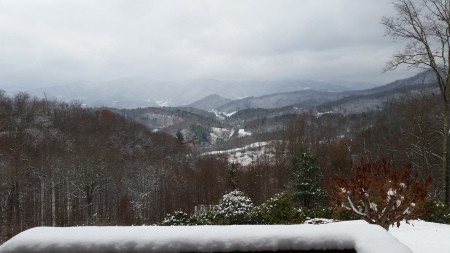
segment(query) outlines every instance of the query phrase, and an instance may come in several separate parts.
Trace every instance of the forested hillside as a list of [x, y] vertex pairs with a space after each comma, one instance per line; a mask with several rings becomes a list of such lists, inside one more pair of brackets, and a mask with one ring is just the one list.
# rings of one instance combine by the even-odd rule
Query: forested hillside
[[[194, 174], [202, 172], [193, 169], [202, 166], [203, 162], [187, 155], [186, 151], [173, 137], [163, 133], [154, 133], [143, 125], [129, 120], [106, 109], [96, 110], [82, 107], [78, 104], [70, 104], [33, 98], [22, 92], [11, 99], [0, 92], [0, 187], [0, 215], [1, 238], [8, 238], [27, 228], [38, 226], [111, 225], [151, 224], [160, 220], [167, 213], [180, 208], [189, 208], [203, 198], [194, 189], [208, 186], [208, 181], [217, 187], [201, 193], [217, 197], [225, 191], [213, 180], [202, 180], [201, 187], [195, 185]], [[210, 173], [224, 173], [225, 169], [214, 172], [214, 165], [208, 168]]]
[[[375, 110], [357, 114], [319, 113], [315, 110], [286, 110], [252, 109], [241, 111], [225, 119], [215, 118], [214, 114], [188, 109], [167, 108], [163, 110], [154, 108], [120, 111], [103, 108], [85, 108], [78, 103], [70, 104], [53, 100], [34, 98], [25, 93], [20, 93], [11, 98], [0, 92], [0, 235], [3, 241], [28, 228], [39, 226], [120, 225], [154, 224], [162, 221], [167, 214], [181, 210], [191, 214], [200, 207], [217, 205], [224, 194], [239, 188], [257, 205], [264, 203], [277, 193], [292, 191], [295, 203], [304, 208], [329, 207], [329, 199], [323, 193], [327, 188], [327, 179], [349, 169], [351, 165], [362, 157], [371, 162], [384, 157], [396, 167], [409, 162], [422, 180], [431, 174], [433, 181], [427, 197], [442, 200], [441, 170], [439, 166], [440, 110], [433, 93], [424, 90], [420, 92], [404, 93], [397, 99], [386, 104], [383, 110]], [[251, 162], [247, 164], [230, 163], [230, 157], [238, 158], [238, 153], [219, 152], [207, 154], [198, 151], [198, 139], [180, 136], [184, 128], [207, 138], [212, 138], [209, 131], [216, 132], [216, 140], [207, 150], [216, 150], [242, 147], [255, 142], [265, 142], [265, 147], [254, 146], [248, 149]], [[317, 168], [318, 173], [293, 177], [306, 152]], [[302, 182], [311, 182], [320, 195], [297, 193], [293, 186]], [[171, 131], [156, 131], [144, 123], [152, 120], [163, 125], [170, 120]], [[226, 126], [236, 131], [223, 133], [230, 138], [217, 139]], [[132, 119], [131, 114], [140, 115], [140, 120]], [[166, 114], [162, 118], [154, 115]]]

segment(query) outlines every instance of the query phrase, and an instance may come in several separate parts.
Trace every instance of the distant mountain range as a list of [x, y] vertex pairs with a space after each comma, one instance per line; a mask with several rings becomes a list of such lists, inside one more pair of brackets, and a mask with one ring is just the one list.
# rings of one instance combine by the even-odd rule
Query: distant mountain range
[[[312, 90], [330, 92], [339, 92], [364, 89], [376, 86], [371, 84], [359, 82], [333, 81], [294, 80], [278, 81], [232, 81], [208, 79], [201, 79], [182, 81], [167, 81], [148, 78], [125, 78], [107, 82], [96, 82], [78, 81], [59, 86], [27, 90], [23, 90], [34, 96], [41, 97], [45, 96], [68, 102], [77, 100], [91, 107], [99, 107], [103, 106], [121, 108], [155, 107], [168, 106], [181, 106], [190, 105], [201, 109], [210, 110], [229, 102], [248, 97], [258, 97], [275, 93], [292, 92], [307, 90]], [[220, 99], [212, 97], [206, 98], [212, 94], [220, 95]]]
[[[282, 92], [256, 97], [250, 97], [226, 102], [227, 100], [221, 97], [215, 96], [210, 96], [201, 100], [204, 103], [208, 103], [212, 109], [220, 112], [229, 113], [246, 109], [257, 108], [271, 109], [276, 108], [280, 108], [288, 106], [304, 107], [317, 107], [323, 110], [337, 110], [356, 113], [372, 109], [381, 108], [384, 103], [398, 96], [407, 90], [413, 90], [431, 86], [435, 83], [434, 75], [428, 72], [423, 72], [412, 77], [396, 81], [382, 86], [361, 90], [348, 90], [335, 91], [316, 89], [305, 89], [296, 91]], [[205, 109], [205, 106], [200, 107], [198, 102], [187, 105], [199, 109]], [[317, 86], [324, 88], [324, 86]]]
[[318, 116], [324, 113], [334, 113], [351, 114], [383, 109], [388, 103], [401, 96], [407, 91], [416, 92], [423, 88], [430, 88], [439, 92], [434, 78], [428, 73], [424, 72], [410, 78], [399, 80], [383, 86], [362, 90], [328, 91], [318, 91], [310, 89], [288, 92], [281, 92], [260, 96], [255, 96], [232, 100], [216, 94], [206, 96], [186, 106], [174, 107], [150, 107], [135, 109], [111, 109], [114, 111], [139, 122], [156, 131], [162, 131], [175, 136], [176, 132], [181, 132], [187, 141], [199, 143], [210, 143], [201, 148], [208, 148], [209, 144], [229, 148], [236, 144], [232, 141], [237, 141], [239, 145], [243, 143], [239, 136], [232, 134], [239, 130], [244, 129], [251, 132], [253, 137], [247, 136], [246, 141], [260, 141], [258, 134], [273, 133], [285, 128], [287, 122], [292, 115], [308, 112], [314, 113]]
[[34, 89], [25, 91], [39, 98], [45, 96], [68, 102], [76, 100], [90, 107], [99, 107], [103, 106], [120, 109], [155, 107], [190, 107], [206, 111], [214, 110], [220, 112], [229, 113], [241, 110], [255, 108], [274, 109], [288, 106], [309, 107], [318, 107], [324, 110], [332, 106], [338, 106], [343, 110], [351, 112], [353, 107], [357, 107], [361, 110], [368, 106], [372, 108], [384, 102], [386, 97], [391, 97], [400, 91], [408, 88], [421, 87], [423, 83], [433, 83], [433, 76], [425, 72], [412, 77], [396, 81], [386, 85], [376, 87], [368, 83], [339, 81], [288, 80], [284, 81], [229, 81], [209, 79], [202, 79], [183, 81], [166, 81], [148, 78], [132, 78], [120, 79], [108, 82], [94, 82], [78, 81], [64, 85], [45, 88]]

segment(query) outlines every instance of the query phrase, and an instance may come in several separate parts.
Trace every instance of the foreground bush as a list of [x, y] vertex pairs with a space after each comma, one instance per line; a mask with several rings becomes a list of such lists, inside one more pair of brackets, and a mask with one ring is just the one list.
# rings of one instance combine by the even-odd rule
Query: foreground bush
[[291, 194], [287, 192], [283, 192], [275, 195], [264, 203], [256, 207], [254, 211], [254, 217], [255, 223], [260, 224], [292, 224], [303, 223], [306, 217], [299, 206], [294, 202]]
[[424, 220], [432, 222], [448, 224], [450, 224], [450, 207], [441, 202], [435, 202], [431, 204], [430, 203], [431, 207], [430, 211], [424, 218]]
[[180, 211], [175, 211], [174, 214], [168, 214], [161, 224], [159, 225], [166, 226], [187, 226], [200, 225], [204, 225], [208, 224], [208, 222], [195, 215], [190, 215], [184, 212]]
[[247, 197], [241, 190], [235, 190], [224, 195], [220, 201], [217, 209], [213, 211], [214, 217], [213, 223], [224, 224], [228, 225], [241, 224], [251, 224], [253, 219], [252, 215], [254, 206], [250, 198]]
[[417, 175], [412, 173], [410, 164], [402, 167], [395, 168], [384, 159], [371, 163], [361, 159], [360, 164], [351, 168], [349, 176], [337, 176], [332, 179], [330, 183], [330, 196], [333, 203], [337, 208], [349, 211], [359, 218], [364, 220], [371, 224], [377, 224], [388, 230], [390, 226], [395, 224], [400, 225], [400, 221], [405, 220], [421, 218], [427, 210], [426, 200], [427, 194], [427, 190], [431, 182], [429, 177], [424, 183], [418, 179]]

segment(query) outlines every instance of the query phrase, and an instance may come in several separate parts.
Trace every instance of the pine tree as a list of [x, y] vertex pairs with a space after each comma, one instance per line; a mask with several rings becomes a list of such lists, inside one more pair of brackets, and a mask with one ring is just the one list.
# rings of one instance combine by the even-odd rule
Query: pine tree
[[309, 209], [309, 208], [313, 207], [314, 201], [322, 199], [325, 195], [324, 191], [320, 188], [321, 181], [323, 177], [321, 170], [317, 164], [316, 157], [309, 153], [302, 150], [293, 157], [291, 161], [291, 165], [293, 173], [293, 178], [290, 183], [290, 188], [294, 196], [294, 200], [302, 202], [303, 206]]
[[183, 134], [179, 131], [177, 131], [176, 135], [177, 143], [181, 145], [184, 144], [185, 139], [184, 138]]

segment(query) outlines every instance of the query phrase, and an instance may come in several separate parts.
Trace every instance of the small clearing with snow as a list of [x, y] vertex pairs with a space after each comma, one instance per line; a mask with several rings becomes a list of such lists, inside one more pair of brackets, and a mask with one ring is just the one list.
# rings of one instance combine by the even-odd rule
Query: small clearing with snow
[[247, 136], [251, 136], [252, 135], [251, 132], [246, 132], [245, 129], [240, 129], [239, 128], [238, 133], [239, 138]]
[[214, 144], [220, 139], [223, 140], [228, 140], [230, 137], [231, 132], [232, 134], [233, 129], [223, 128], [219, 128], [213, 127], [211, 128], [212, 132], [210, 133], [211, 143]]
[[263, 155], [270, 155], [268, 151], [269, 151], [270, 147], [266, 147], [272, 142], [257, 142], [243, 147], [220, 151], [213, 151], [201, 154], [204, 155], [209, 155], [228, 154], [228, 162], [231, 163], [240, 164], [244, 166], [250, 165], [254, 161]]
[[219, 111], [212, 109], [214, 110], [209, 111], [213, 113], [214, 113], [217, 118], [221, 120], [225, 120], [224, 119], [232, 116], [238, 111], [230, 112], [232, 113], [217, 112]]

